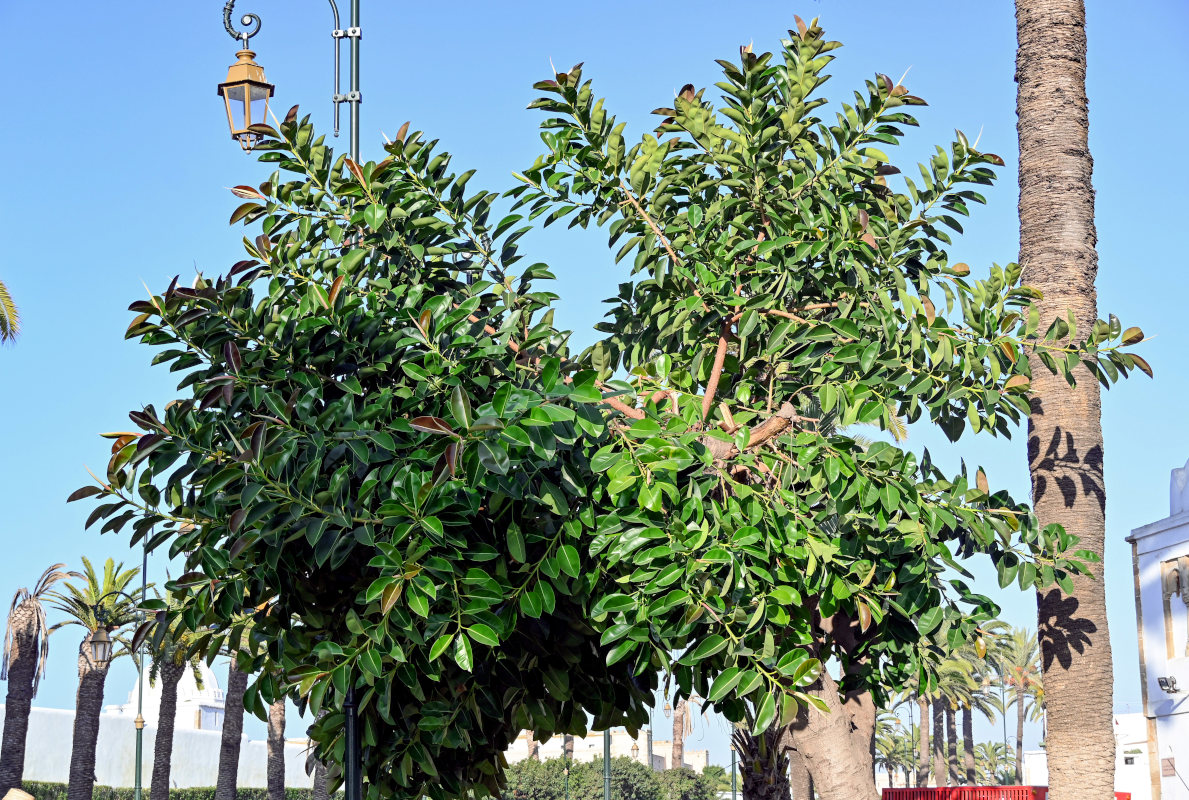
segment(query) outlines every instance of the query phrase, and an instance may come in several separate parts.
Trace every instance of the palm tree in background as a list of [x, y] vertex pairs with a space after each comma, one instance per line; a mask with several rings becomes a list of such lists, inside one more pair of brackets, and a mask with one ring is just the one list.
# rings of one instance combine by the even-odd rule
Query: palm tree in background
[[10, 293], [3, 281], [0, 281], [0, 343], [15, 340], [20, 331], [20, 322], [18, 310]]
[[[173, 745], [179, 682], [189, 668], [193, 673], [198, 687], [203, 689], [199, 654], [191, 652], [197, 637], [175, 619], [172, 625], [149, 624], [138, 636], [153, 636], [149, 652], [151, 663], [149, 674], [150, 684], [160, 680], [162, 685], [159, 716], [154, 744], [154, 756], [150, 787], [150, 800], [168, 800], [169, 795]], [[176, 604], [167, 595], [165, 603], [176, 608]]]
[[26, 588], [19, 589], [13, 599], [8, 617], [3, 660], [0, 664], [0, 679], [8, 681], [2, 746], [0, 750], [0, 798], [13, 788], [20, 788], [22, 783], [28, 725], [31, 706], [45, 672], [50, 632], [42, 602], [56, 582], [69, 577], [82, 579], [78, 573], [64, 571], [65, 565], [58, 563], [43, 572], [31, 592]]
[[1041, 690], [1042, 680], [1039, 649], [1036, 634], [1022, 628], [1012, 630], [1010, 635], [1001, 638], [996, 653], [995, 662], [999, 677], [1007, 689], [1008, 705], [1016, 707], [1017, 719], [1015, 749], [1016, 783], [1022, 783], [1022, 755], [1024, 726], [1030, 700]]
[[895, 786], [896, 772], [902, 773], [902, 786], [907, 787], [909, 783], [909, 776], [914, 764], [913, 742], [917, 734], [915, 725], [911, 730], [906, 731], [903, 722], [895, 715], [886, 711], [881, 711], [876, 719], [875, 754], [875, 766], [883, 768], [888, 775], [890, 786]]
[[[972, 786], [978, 778], [973, 727], [973, 717], [976, 711], [993, 723], [1000, 712], [998, 700], [991, 688], [997, 685], [994, 645], [999, 639], [988, 637], [991, 641], [991, 647], [984, 646], [981, 653], [973, 644], [959, 650], [959, 656], [969, 665], [972, 682], [969, 695], [962, 706], [963, 763], [966, 783]], [[1000, 634], [1008, 629], [1007, 624], [997, 621], [983, 628], [989, 634]]]
[[236, 660], [237, 652], [231, 651], [225, 696], [224, 713], [217, 773], [215, 800], [235, 800], [244, 718], [244, 699], [248, 678], [248, 673], [239, 669]]
[[1012, 751], [999, 742], [984, 742], [976, 745], [975, 750], [976, 762], [979, 782], [988, 785], [998, 785], [1010, 783], [1015, 774], [1015, 764]]
[[266, 772], [268, 800], [285, 800], [285, 695], [280, 695], [269, 706], [268, 715], [267, 768]]
[[[96, 573], [90, 561], [83, 557], [84, 570], [79, 585], [69, 581], [64, 584], [65, 592], [50, 592], [54, 609], [67, 615], [68, 619], [53, 626], [51, 632], [67, 625], [80, 625], [85, 632], [79, 648], [78, 661], [79, 684], [77, 694], [67, 796], [68, 800], [92, 800], [95, 777], [96, 746], [106, 678], [110, 662], [98, 663], [92, 659], [91, 645], [92, 637], [100, 628], [112, 631], [137, 622], [138, 610], [134, 601], [125, 591], [140, 570], [135, 568], [125, 570], [122, 563], [118, 565], [110, 557], [106, 561], [101, 579]], [[132, 653], [131, 642], [118, 634], [114, 638], [112, 658]]]

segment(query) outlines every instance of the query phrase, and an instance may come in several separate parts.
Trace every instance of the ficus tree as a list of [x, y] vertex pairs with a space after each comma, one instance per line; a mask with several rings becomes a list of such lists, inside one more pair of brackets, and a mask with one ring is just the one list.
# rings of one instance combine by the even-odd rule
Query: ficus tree
[[[945, 249], [998, 162], [960, 137], [896, 190], [888, 155], [920, 101], [879, 75], [829, 122], [815, 115], [831, 49], [818, 26], [800, 23], [776, 56], [747, 51], [725, 68], [721, 107], [687, 86], [657, 129], [631, 146], [577, 67], [540, 84], [549, 148], [511, 193], [519, 211], [496, 220], [496, 194], [468, 189], [473, 172], [451, 172], [449, 155], [406, 125], [378, 163], [337, 158], [295, 109], [276, 130], [261, 127], [263, 159], [279, 169], [260, 187], [241, 186], [233, 221], [261, 226], [244, 259], [222, 274], [136, 302], [128, 336], [162, 349], [153, 360], [183, 374], [176, 400], [130, 413], [138, 431], [120, 432], [104, 480], [73, 495], [101, 498], [89, 521], [186, 555], [188, 572], [170, 586], [185, 601], [180, 616], [210, 652], [240, 635], [247, 611], [272, 677], [248, 690], [248, 706], [258, 711], [280, 691], [323, 715], [310, 731], [322, 757], [342, 762], [342, 703], [349, 686], [358, 696], [370, 796], [452, 796], [469, 789], [500, 790], [504, 751], [524, 728], [542, 737], [616, 724], [639, 729], [661, 675], [670, 676], [679, 699], [697, 693], [755, 733], [790, 724], [823, 797], [874, 797], [869, 743], [850, 729], [874, 731], [873, 697], [913, 676], [928, 684], [942, 651], [975, 641], [998, 609], [968, 585], [961, 559], [983, 553], [996, 563], [1002, 580], [1032, 589], [1085, 570], [1072, 538], [989, 485], [984, 473], [944, 475], [929, 457], [851, 435], [853, 424], [930, 420], [956, 439], [965, 431], [1006, 434], [1027, 410], [1030, 351], [1061, 374], [1081, 360], [1111, 379], [1133, 366], [1119, 346], [1135, 338], [1113, 321], [1097, 323], [1070, 344], [1064, 320], [1044, 330], [1012, 264], [976, 281]], [[575, 224], [605, 224], [636, 272], [612, 300], [601, 340], [577, 354], [553, 323], [554, 295], [539, 288], [549, 268], [522, 262], [517, 241], [533, 227], [568, 217]]]

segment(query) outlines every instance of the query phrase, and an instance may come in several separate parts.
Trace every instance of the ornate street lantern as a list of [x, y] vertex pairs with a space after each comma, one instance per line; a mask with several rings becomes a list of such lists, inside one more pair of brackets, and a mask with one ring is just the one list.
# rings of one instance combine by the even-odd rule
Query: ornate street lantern
[[99, 667], [104, 667], [111, 661], [112, 647], [112, 642], [107, 630], [103, 627], [99, 627], [91, 636], [90, 644], [92, 661]]
[[245, 151], [250, 151], [262, 138], [261, 134], [251, 130], [252, 126], [267, 123], [269, 98], [274, 95], [274, 86], [266, 81], [264, 69], [254, 61], [255, 52], [245, 48], [237, 52], [237, 62], [230, 67], [226, 81], [218, 85], [218, 94], [224, 99], [231, 136], [238, 141]]

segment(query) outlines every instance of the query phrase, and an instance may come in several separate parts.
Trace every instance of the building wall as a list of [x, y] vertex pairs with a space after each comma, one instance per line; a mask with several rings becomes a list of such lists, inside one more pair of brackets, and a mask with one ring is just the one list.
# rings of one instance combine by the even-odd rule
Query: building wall
[[[641, 763], [647, 763], [647, 735], [644, 731], [634, 740], [624, 728], [611, 731], [611, 758], [624, 757], [633, 758]], [[603, 758], [603, 732], [592, 732], [585, 737], [574, 737], [574, 761], [579, 762], [588, 762]], [[671, 756], [671, 742], [666, 740], [655, 740], [653, 744], [653, 769], [660, 770], [668, 769]], [[528, 757], [530, 733], [524, 731], [506, 752], [508, 763], [514, 763]], [[558, 735], [539, 745], [540, 760], [563, 757], [564, 736]], [[708, 750], [692, 750], [687, 748], [684, 752], [684, 765], [700, 773], [708, 763]], [[632, 750], [633, 746], [638, 748], [634, 756]]]
[[[1148, 786], [1155, 781], [1159, 788], [1160, 800], [1189, 800], [1189, 615], [1185, 601], [1189, 599], [1189, 467], [1188, 463], [1185, 468], [1173, 470], [1170, 483], [1170, 516], [1136, 529], [1127, 538], [1133, 544], [1137, 577], [1137, 614], [1142, 646], [1142, 672], [1144, 683], [1145, 713], [1153, 722], [1155, 741], [1151, 743]], [[1177, 691], [1159, 686], [1162, 679], [1176, 679]]]
[[[27, 780], [67, 783], [68, 779], [74, 716], [74, 711], [34, 708], [30, 716], [24, 776]], [[135, 728], [131, 717], [113, 714], [102, 714], [96, 752], [96, 778], [98, 784], [129, 788], [134, 785], [135, 759]], [[203, 730], [177, 729], [174, 734], [171, 782], [174, 788], [215, 786], [222, 733]], [[267, 746], [265, 741], [254, 741], [244, 738], [241, 748], [238, 781], [240, 787], [266, 787]], [[312, 777], [305, 775], [306, 742], [287, 742], [285, 751], [287, 787], [312, 788]], [[146, 726], [143, 735], [142, 773], [146, 787], [151, 775], [156, 728]], [[0, 706], [0, 726], [3, 720], [4, 706]]]

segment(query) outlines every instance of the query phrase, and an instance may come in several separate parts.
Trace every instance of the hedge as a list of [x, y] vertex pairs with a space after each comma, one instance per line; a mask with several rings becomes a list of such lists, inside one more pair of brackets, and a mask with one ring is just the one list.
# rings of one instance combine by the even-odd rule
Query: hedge
[[[23, 781], [23, 789], [37, 800], [67, 800], [67, 783]], [[215, 787], [172, 788], [169, 793], [169, 800], [213, 800], [215, 795]], [[134, 800], [134, 789], [130, 787], [115, 787], [96, 785], [93, 791], [93, 800]], [[237, 788], [236, 800], [268, 800], [268, 792], [266, 788], [258, 787]], [[313, 800], [312, 789], [296, 788], [286, 788], [286, 800]], [[142, 789], [143, 798], [147, 798], [150, 792], [147, 786]]]

